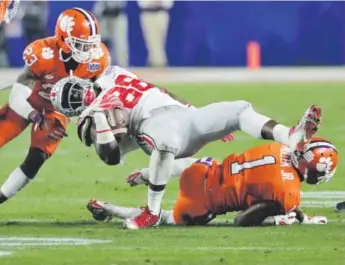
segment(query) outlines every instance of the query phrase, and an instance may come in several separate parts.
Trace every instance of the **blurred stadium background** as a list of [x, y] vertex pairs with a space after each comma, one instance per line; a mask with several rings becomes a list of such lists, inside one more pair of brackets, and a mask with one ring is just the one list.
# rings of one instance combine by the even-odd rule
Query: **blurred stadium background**
[[[324, 1], [316, 2], [278, 2], [255, 2], [179, 1], [173, 2], [167, 1], [160, 5], [158, 0], [158, 5], [167, 10], [169, 17], [165, 46], [168, 66], [198, 66], [209, 67], [220, 66], [243, 67], [247, 65], [247, 48], [249, 43], [253, 41], [259, 43], [261, 50], [261, 62], [263, 66], [322, 66], [345, 65], [345, 3]], [[1, 51], [6, 55], [9, 67], [21, 67], [23, 64], [21, 52], [31, 39], [54, 34], [54, 28], [57, 17], [64, 9], [77, 6], [96, 12], [101, 21], [111, 18], [115, 19], [120, 17], [129, 23], [121, 22], [115, 34], [119, 36], [128, 36], [127, 46], [128, 53], [121, 56], [129, 56], [129, 66], [142, 67], [148, 65], [148, 46], [145, 42], [144, 37], [145, 26], [140, 16], [142, 11], [137, 1], [108, 1], [106, 8], [97, 5], [97, 1], [22, 1], [16, 19], [8, 25], [1, 25]], [[104, 22], [102, 28], [104, 37], [109, 36], [109, 28]], [[151, 34], [157, 34], [164, 25], [160, 28], [151, 24]], [[110, 49], [115, 49], [111, 35], [108, 40]], [[164, 20], [156, 16], [158, 23], [164, 24]], [[124, 58], [113, 58], [115, 64]], [[151, 12], [153, 16], [158, 13]]]

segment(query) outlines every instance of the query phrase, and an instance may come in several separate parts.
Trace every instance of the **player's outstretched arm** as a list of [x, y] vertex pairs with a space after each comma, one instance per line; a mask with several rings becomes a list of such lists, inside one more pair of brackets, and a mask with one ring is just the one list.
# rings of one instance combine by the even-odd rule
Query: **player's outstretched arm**
[[[141, 168], [143, 169], [136, 170], [130, 173], [130, 174], [127, 178], [127, 183], [131, 186], [135, 186], [145, 184], [146, 186], [149, 182], [149, 168]], [[171, 175], [173, 177], [180, 177], [185, 169], [187, 168], [197, 161], [198, 159], [190, 157], [191, 158], [182, 158], [174, 160], [173, 167]]]
[[14, 110], [19, 115], [26, 119], [31, 119], [28, 117], [33, 115], [31, 114], [36, 111], [27, 101], [28, 97], [31, 95], [34, 84], [37, 79], [36, 75], [31, 71], [29, 67], [25, 66], [23, 70], [17, 79], [12, 88], [9, 99], [9, 104], [10, 108]]
[[276, 220], [275, 222], [274, 216], [278, 215], [281, 211], [281, 204], [277, 202], [273, 201], [263, 201], [251, 206], [246, 210], [240, 213], [235, 217], [234, 222], [234, 226], [246, 227], [250, 226], [271, 225], [276, 225]]

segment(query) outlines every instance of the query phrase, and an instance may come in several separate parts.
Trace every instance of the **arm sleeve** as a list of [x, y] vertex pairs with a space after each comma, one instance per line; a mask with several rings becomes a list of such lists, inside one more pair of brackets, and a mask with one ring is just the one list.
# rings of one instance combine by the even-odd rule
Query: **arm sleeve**
[[29, 115], [33, 110], [34, 112], [34, 108], [28, 103], [27, 99], [31, 94], [32, 90], [28, 87], [19, 83], [15, 83], [12, 88], [9, 98], [9, 105], [11, 109], [21, 116], [27, 120]]
[[94, 119], [96, 129], [95, 146], [97, 152], [102, 161], [109, 165], [116, 165], [120, 163], [121, 159], [121, 155], [119, 147], [106, 118], [105, 114], [96, 112], [93, 117]]

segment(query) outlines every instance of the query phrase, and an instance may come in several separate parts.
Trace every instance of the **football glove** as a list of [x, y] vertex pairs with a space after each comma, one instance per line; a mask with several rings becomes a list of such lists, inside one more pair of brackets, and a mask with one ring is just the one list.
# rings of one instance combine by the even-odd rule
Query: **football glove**
[[296, 214], [295, 212], [291, 212], [285, 215], [280, 215], [274, 216], [275, 221], [275, 225], [278, 226], [282, 226], [291, 225], [299, 221], [296, 218]]
[[301, 224], [327, 224], [328, 220], [327, 221], [327, 217], [319, 216], [310, 216], [304, 215], [303, 222], [302, 220]]

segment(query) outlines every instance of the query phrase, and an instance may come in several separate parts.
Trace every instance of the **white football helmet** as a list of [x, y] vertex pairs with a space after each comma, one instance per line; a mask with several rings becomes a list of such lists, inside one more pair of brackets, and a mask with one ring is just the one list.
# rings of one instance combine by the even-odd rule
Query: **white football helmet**
[[60, 80], [55, 84], [51, 90], [50, 95], [50, 99], [53, 105], [57, 111], [69, 117], [74, 117], [80, 115], [84, 109], [92, 103], [96, 98], [96, 94], [93, 88], [93, 84], [91, 81], [87, 80], [74, 76], [70, 76]]

